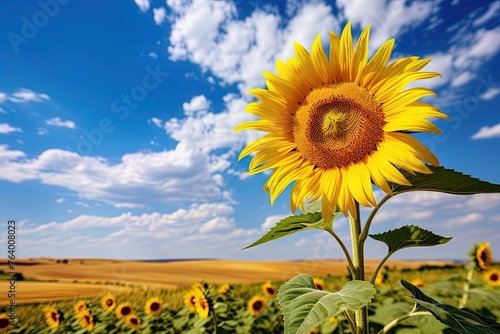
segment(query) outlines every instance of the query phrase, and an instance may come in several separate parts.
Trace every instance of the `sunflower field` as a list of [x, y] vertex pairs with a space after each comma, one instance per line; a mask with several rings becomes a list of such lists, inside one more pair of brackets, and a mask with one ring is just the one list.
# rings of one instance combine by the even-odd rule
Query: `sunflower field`
[[[28, 304], [18, 306], [18, 323], [12, 327], [6, 314], [0, 315], [0, 330], [9, 333], [187, 333], [213, 333], [217, 334], [236, 333], [272, 334], [284, 332], [283, 316], [278, 301], [278, 289], [283, 282], [266, 282], [262, 284], [244, 285], [225, 284], [217, 286], [201, 280], [192, 284], [190, 288], [171, 290], [164, 289], [152, 290], [135, 289], [131, 292], [118, 295], [107, 293], [93, 298], [61, 301], [54, 303]], [[422, 267], [417, 270], [398, 270], [385, 267], [379, 271], [375, 283], [377, 293], [369, 307], [370, 331], [374, 333], [455, 333], [433, 317], [425, 316], [406, 319], [389, 331], [384, 331], [385, 325], [407, 313], [412, 304], [408, 297], [410, 293], [400, 283], [400, 279], [404, 278], [427, 295], [449, 304], [469, 308], [489, 318], [500, 319], [500, 269], [491, 265], [491, 254], [488, 243], [474, 245], [470, 253], [471, 262], [468, 266]], [[345, 313], [331, 318], [308, 332], [330, 334], [352, 333]], [[349, 277], [313, 277], [316, 289], [336, 292], [349, 281]]]

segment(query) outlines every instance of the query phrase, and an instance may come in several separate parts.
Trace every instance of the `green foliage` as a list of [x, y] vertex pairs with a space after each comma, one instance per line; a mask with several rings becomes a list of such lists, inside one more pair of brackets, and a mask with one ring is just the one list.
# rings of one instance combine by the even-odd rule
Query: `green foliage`
[[402, 285], [415, 296], [413, 297], [408, 297], [422, 308], [430, 312], [436, 319], [460, 333], [466, 334], [471, 333], [478, 333], [491, 334], [500, 333], [500, 324], [489, 318], [472, 310], [465, 308], [460, 309], [452, 305], [440, 303], [425, 294], [419, 289], [410, 283], [404, 280], [401, 280]]
[[431, 246], [443, 244], [451, 240], [451, 237], [443, 237], [414, 225], [405, 225], [405, 226], [389, 231], [380, 234], [370, 235], [369, 236], [374, 239], [385, 243], [389, 249], [389, 254], [392, 254], [401, 249], [412, 247]]
[[335, 211], [334, 214], [329, 222], [325, 222], [322, 218], [322, 212], [307, 213], [298, 215], [293, 215], [280, 220], [271, 230], [258, 240], [245, 248], [245, 249], [289, 235], [304, 230], [313, 229], [313, 228], [326, 230], [332, 228], [333, 220], [340, 215], [340, 211]]
[[460, 195], [468, 195], [484, 193], [500, 193], [500, 185], [481, 180], [454, 170], [445, 168], [430, 165], [426, 166], [432, 171], [432, 174], [427, 174], [415, 173], [415, 175], [403, 170], [400, 171], [412, 185], [408, 186], [391, 183], [390, 185], [394, 194], [417, 190], [424, 191], [434, 191]]
[[334, 293], [318, 290], [314, 283], [313, 276], [301, 274], [295, 277], [280, 287], [279, 291], [278, 300], [283, 310], [285, 322], [285, 334], [304, 334], [342, 312], [359, 310], [370, 302], [376, 293], [376, 289], [369, 283], [364, 281], [351, 281], [345, 284], [342, 290]]

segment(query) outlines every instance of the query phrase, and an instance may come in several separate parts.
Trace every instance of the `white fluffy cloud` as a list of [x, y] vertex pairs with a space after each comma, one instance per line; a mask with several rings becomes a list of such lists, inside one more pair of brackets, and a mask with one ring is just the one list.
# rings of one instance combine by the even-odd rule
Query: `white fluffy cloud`
[[166, 19], [167, 15], [166, 13], [166, 9], [163, 7], [159, 7], [161, 8], [154, 8], [153, 10], [154, 20], [157, 25], [162, 25], [162, 24]]
[[76, 127], [75, 123], [73, 121], [65, 120], [67, 121], [62, 121], [60, 117], [56, 117], [54, 118], [49, 119], [44, 122], [48, 125], [63, 127], [65, 127], [71, 129], [75, 129]]
[[487, 139], [491, 138], [500, 137], [500, 124], [498, 124], [491, 127], [485, 126], [481, 127], [480, 130], [471, 137], [473, 139]]
[[22, 132], [22, 129], [17, 127], [13, 127], [6, 123], [1, 123], [0, 126], [0, 134], [7, 134], [13, 132]]
[[48, 95], [44, 93], [38, 93], [26, 88], [19, 88], [17, 91], [10, 95], [4, 93], [0, 93], [0, 103], [8, 100], [15, 103], [38, 102], [42, 102], [51, 99]]
[[490, 87], [489, 89], [482, 94], [480, 95], [480, 99], [485, 100], [490, 100], [494, 98], [499, 94], [500, 94], [500, 87]]
[[142, 12], [147, 12], [149, 10], [150, 6], [150, 0], [134, 0], [136, 4]]
[[183, 109], [186, 116], [192, 116], [197, 112], [203, 111], [207, 111], [209, 109], [211, 102], [203, 95], [199, 95], [193, 97], [190, 102], [187, 102], [183, 103]]

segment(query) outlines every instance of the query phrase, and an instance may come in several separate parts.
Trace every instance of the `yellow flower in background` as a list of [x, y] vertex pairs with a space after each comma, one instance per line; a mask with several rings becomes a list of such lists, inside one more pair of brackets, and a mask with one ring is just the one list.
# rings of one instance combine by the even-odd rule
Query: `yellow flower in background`
[[125, 319], [125, 324], [126, 322], [127, 326], [135, 330], [139, 329], [141, 325], [141, 321], [139, 317], [137, 315], [133, 314], [130, 314], [132, 315], [128, 315]]
[[314, 284], [318, 290], [325, 290], [325, 284], [323, 279], [319, 278], [315, 278], [313, 279], [314, 283]]
[[82, 300], [80, 300], [76, 302], [73, 308], [74, 312], [77, 316], [78, 318], [78, 314], [79, 314], [84, 311], [87, 310], [87, 305], [86, 301]]
[[306, 334], [318, 334], [320, 333], [318, 328], [315, 328], [311, 330]]
[[9, 316], [6, 315], [8, 314], [1, 314], [0, 317], [0, 332], [6, 331], [10, 329], [11, 325], [11, 320]]
[[480, 243], [476, 251], [475, 258], [476, 256], [476, 262], [478, 266], [481, 270], [488, 270], [491, 263], [493, 259], [492, 258], [492, 252], [490, 249], [490, 244], [488, 243]]
[[195, 301], [196, 297], [196, 290], [190, 290], [189, 292], [184, 295], [184, 303], [190, 311], [190, 312], [195, 313], [196, 311]]
[[133, 309], [131, 305], [130, 304], [125, 302], [118, 305], [115, 312], [117, 318], [122, 319], [132, 314], [133, 314]]
[[44, 314], [45, 312], [45, 317], [47, 325], [52, 329], [58, 329], [61, 324], [62, 319], [63, 321], [63, 315], [59, 310], [54, 307], [50, 306], [45, 306], [43, 309]]
[[262, 285], [262, 289], [266, 295], [267, 296], [273, 298], [277, 295], [277, 291], [275, 287], [273, 287], [270, 281], [269, 281]]
[[107, 312], [109, 312], [113, 311], [116, 306], [116, 301], [113, 295], [111, 294], [107, 294], [103, 296], [101, 300], [101, 305], [103, 309]]
[[223, 284], [218, 290], [218, 293], [222, 295], [225, 295], [229, 292], [230, 286], [228, 283]]
[[296, 181], [291, 191], [290, 205], [294, 213], [297, 207], [304, 211], [304, 202], [322, 199], [323, 217], [329, 220], [336, 206], [346, 215], [356, 215], [355, 201], [367, 207], [376, 206], [371, 182], [387, 193], [392, 193], [387, 181], [410, 186], [409, 182], [395, 166], [410, 172], [432, 173], [423, 161], [438, 166], [439, 162], [432, 152], [407, 132], [441, 132], [428, 118], [450, 118], [431, 105], [417, 100], [435, 94], [432, 90], [420, 87], [403, 90], [412, 81], [440, 76], [435, 72], [419, 72], [431, 59], [421, 59], [415, 56], [400, 59], [388, 65], [395, 39], [385, 42], [368, 62], [369, 25], [363, 30], [354, 49], [350, 21], [344, 29], [340, 38], [331, 31], [329, 57], [325, 54], [319, 34], [314, 43], [310, 54], [301, 44], [295, 43], [295, 58], [288, 59], [287, 63], [277, 60], [277, 75], [270, 72], [263, 72], [268, 89], [253, 89], [249, 92], [261, 101], [248, 104], [246, 111], [261, 119], [240, 124], [234, 131], [253, 130], [268, 132], [265, 136], [251, 143], [241, 152], [239, 159], [256, 152], [249, 166], [249, 173], [254, 174], [273, 168], [272, 174], [264, 186], [265, 191], [269, 193], [272, 204], [290, 183]]
[[161, 303], [160, 299], [156, 297], [151, 297], [153, 298], [148, 299], [145, 304], [145, 313], [149, 315], [158, 315], [161, 311]]
[[193, 283], [191, 287], [193, 289], [197, 289], [203, 292], [204, 291], [207, 289], [207, 285], [203, 282], [202, 281], [198, 281], [198, 282]]
[[87, 329], [88, 332], [92, 332], [95, 326], [94, 319], [92, 315], [88, 309], [87, 309], [80, 311], [80, 312], [78, 316], [79, 322], [82, 329]]
[[417, 287], [424, 287], [425, 283], [419, 278], [412, 280], [410, 283]]
[[196, 312], [200, 318], [204, 318], [204, 319], [208, 318], [210, 310], [210, 305], [207, 298], [203, 292], [199, 290], [194, 290], [195, 292], [194, 304], [196, 311]]
[[484, 278], [487, 283], [493, 286], [500, 286], [500, 271], [492, 269], [486, 272], [485, 271]]
[[249, 301], [247, 307], [250, 314], [254, 316], [258, 316], [263, 313], [266, 307], [266, 302], [264, 298], [257, 296], [253, 296]]

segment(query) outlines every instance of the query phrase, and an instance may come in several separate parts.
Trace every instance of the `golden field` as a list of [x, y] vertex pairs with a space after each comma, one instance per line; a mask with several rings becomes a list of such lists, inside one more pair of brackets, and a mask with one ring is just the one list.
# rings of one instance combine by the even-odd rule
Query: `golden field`
[[[315, 276], [340, 276], [347, 275], [347, 263], [342, 260], [269, 261], [200, 260], [188, 261], [160, 262], [149, 262], [95, 259], [69, 259], [67, 264], [60, 260], [43, 258], [17, 259], [15, 271], [23, 274], [25, 281], [16, 282], [16, 299], [17, 303], [43, 301], [94, 296], [106, 292], [119, 292], [129, 290], [136, 286], [144, 288], [184, 288], [201, 279], [214, 284], [231, 283], [255, 283], [267, 281], [286, 281], [299, 274], [306, 273]], [[451, 263], [443, 261], [413, 261], [389, 260], [385, 264], [391, 268], [417, 268], [424, 264], [431, 265], [443, 265]], [[5, 292], [0, 300], [0, 304], [8, 303], [7, 292], [9, 288], [9, 282], [3, 279], [0, 283], [0, 290]], [[366, 273], [372, 272], [380, 260], [366, 260]], [[7, 268], [7, 260], [3, 258], [0, 262], [0, 268]]]

